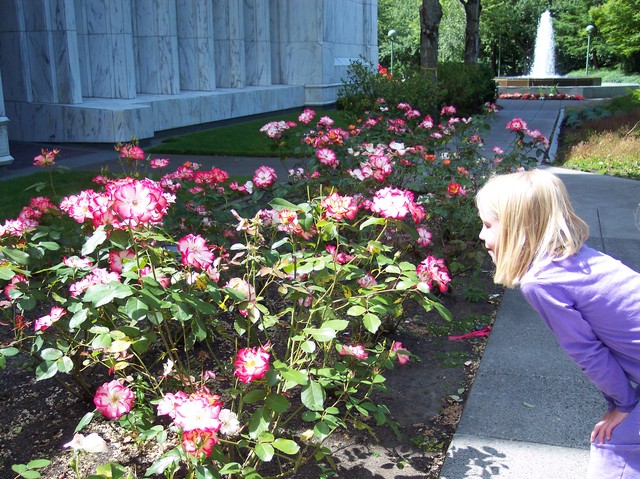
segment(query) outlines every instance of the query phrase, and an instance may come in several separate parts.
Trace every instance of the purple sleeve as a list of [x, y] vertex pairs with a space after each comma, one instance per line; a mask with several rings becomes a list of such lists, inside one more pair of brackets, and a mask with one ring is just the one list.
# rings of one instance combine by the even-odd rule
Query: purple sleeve
[[555, 285], [532, 283], [523, 283], [520, 287], [525, 298], [534, 309], [538, 312], [554, 334], [558, 343], [602, 393], [609, 403], [611, 410], [614, 406], [624, 413], [632, 410], [638, 401], [637, 394], [619, 363], [613, 356], [610, 351], [595, 334], [589, 323], [582, 316], [580, 312], [573, 307], [573, 301], [562, 287]]

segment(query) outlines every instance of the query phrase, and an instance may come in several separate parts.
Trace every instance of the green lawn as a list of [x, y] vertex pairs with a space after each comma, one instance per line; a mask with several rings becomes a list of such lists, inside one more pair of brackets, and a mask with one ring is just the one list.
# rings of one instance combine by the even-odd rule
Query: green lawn
[[[269, 139], [264, 133], [258, 132], [262, 126], [271, 121], [297, 121], [298, 115], [302, 112], [302, 108], [299, 112], [287, 113], [206, 130], [165, 139], [160, 145], [145, 149], [150, 153], [197, 155], [244, 156], [264, 157], [275, 156], [273, 140]], [[346, 127], [348, 123], [344, 111], [332, 110], [316, 110], [316, 120], [323, 116], [329, 116], [336, 121], [336, 126]]]
[[52, 189], [49, 174], [43, 171], [32, 175], [0, 181], [4, 199], [0, 204], [0, 221], [11, 218], [16, 218], [23, 206], [28, 205], [31, 197], [42, 196], [49, 197], [55, 203], [59, 202], [63, 197], [96, 186], [91, 180], [97, 173], [82, 171], [60, 171], [53, 172], [53, 181], [55, 193]]
[[[258, 130], [269, 121], [296, 121], [300, 112], [293, 112], [260, 119], [256, 119], [169, 138], [153, 148], [146, 148], [145, 153], [182, 154], [212, 156], [253, 156], [257, 157], [274, 156], [272, 141]], [[43, 172], [32, 175], [0, 181], [5, 200], [0, 203], [0, 221], [16, 217], [24, 205], [28, 205], [30, 198], [37, 196], [47, 196], [56, 202], [64, 197], [97, 186], [91, 181], [95, 174], [91, 172], [67, 171], [60, 170], [53, 173], [55, 194], [52, 190], [48, 173]], [[316, 110], [316, 120], [325, 115], [334, 119], [337, 126], [346, 127], [348, 123], [344, 112], [335, 110]], [[243, 177], [240, 182], [246, 181]]]

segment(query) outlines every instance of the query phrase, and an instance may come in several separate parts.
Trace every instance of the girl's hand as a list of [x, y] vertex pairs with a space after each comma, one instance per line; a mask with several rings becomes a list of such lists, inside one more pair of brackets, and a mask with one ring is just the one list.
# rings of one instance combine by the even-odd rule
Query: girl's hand
[[600, 444], [604, 444], [605, 440], [610, 440], [612, 431], [616, 427], [627, 417], [629, 413], [620, 411], [617, 409], [608, 412], [604, 415], [602, 420], [596, 424], [591, 434], [591, 442], [599, 441]]

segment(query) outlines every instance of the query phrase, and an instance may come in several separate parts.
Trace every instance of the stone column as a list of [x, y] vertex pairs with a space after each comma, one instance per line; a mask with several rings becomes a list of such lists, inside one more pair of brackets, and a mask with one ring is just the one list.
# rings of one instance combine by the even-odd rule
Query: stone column
[[134, 39], [137, 69], [136, 76], [138, 93], [157, 94], [179, 94], [180, 88], [176, 11], [176, 0], [133, 0], [134, 10]]
[[180, 78], [180, 86], [182, 90], [213, 91], [216, 87], [216, 75], [213, 8], [212, 0], [177, 0], [177, 23]]
[[76, 0], [76, 12], [78, 24], [78, 44], [80, 57], [83, 97], [132, 99], [136, 97], [136, 71], [133, 41], [132, 10], [132, 0]]
[[0, 72], [0, 165], [7, 165], [13, 162], [14, 158], [10, 155], [8, 139], [8, 135], [7, 124], [10, 120], [6, 117], [3, 91], [2, 86], [2, 76]]
[[74, 0], [46, 0], [27, 2], [20, 0], [3, 0], [3, 12], [0, 29], [2, 33], [0, 51], [3, 71], [18, 68], [20, 73], [12, 78], [6, 86], [8, 98], [22, 101], [46, 103], [82, 103], [82, 97], [76, 31]]
[[246, 81], [247, 85], [264, 86], [271, 85], [271, 49], [270, 26], [270, 10], [268, 0], [244, 0], [244, 18]]
[[244, 34], [244, 3], [240, 0], [213, 0], [214, 10], [214, 24], [216, 71], [216, 83], [219, 88], [245, 88], [245, 57]]

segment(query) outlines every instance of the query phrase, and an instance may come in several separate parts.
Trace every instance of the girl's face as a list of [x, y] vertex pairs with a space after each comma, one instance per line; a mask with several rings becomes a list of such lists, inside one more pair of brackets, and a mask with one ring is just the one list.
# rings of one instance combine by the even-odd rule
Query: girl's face
[[484, 242], [486, 248], [494, 263], [496, 263], [496, 254], [498, 250], [500, 225], [499, 219], [490, 214], [488, 215], [484, 215], [480, 212], [480, 218], [483, 224], [482, 230], [479, 235], [480, 240]]

